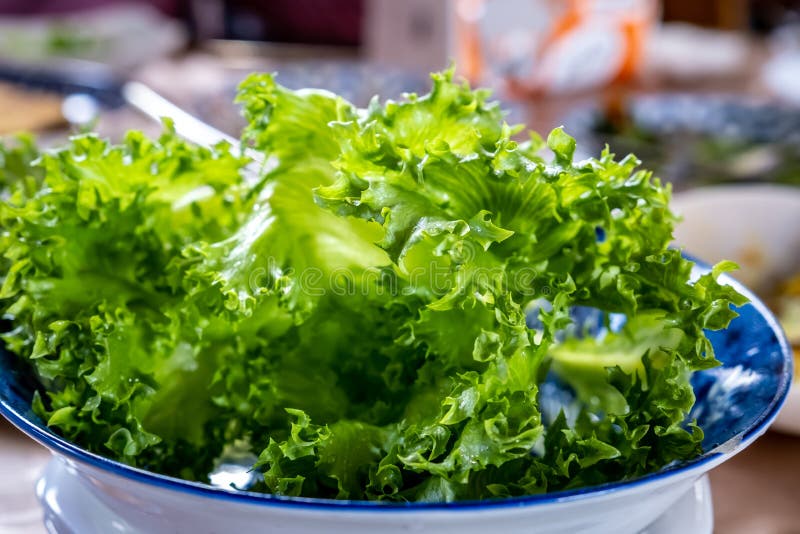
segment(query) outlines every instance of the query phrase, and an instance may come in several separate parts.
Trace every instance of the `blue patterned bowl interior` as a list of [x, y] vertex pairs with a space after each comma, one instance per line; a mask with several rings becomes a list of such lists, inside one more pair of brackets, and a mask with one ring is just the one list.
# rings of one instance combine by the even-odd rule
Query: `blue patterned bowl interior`
[[[711, 451], [726, 444], [733, 446], [739, 443], [746, 433], [757, 426], [764, 417], [765, 410], [786, 387], [787, 368], [791, 376], [792, 361], [785, 358], [783, 336], [763, 304], [750, 296], [752, 302], [736, 309], [739, 315], [725, 331], [706, 331], [722, 366], [694, 373], [691, 382], [697, 399], [687, 420], [696, 420], [704, 432], [703, 450]], [[615, 332], [624, 325], [625, 317], [614, 313], [606, 320], [605, 314], [593, 308], [577, 307], [571, 310], [574, 332], [597, 336], [607, 322]], [[561, 410], [574, 404], [574, 394], [566, 384], [551, 374], [542, 388], [541, 407], [545, 421], [553, 420]], [[529, 325], [537, 321], [529, 319]]]
[[[785, 337], [776, 320], [761, 301], [732, 278], [723, 275], [725, 280], [751, 299], [749, 303], [737, 309], [739, 315], [725, 331], [708, 332], [717, 357], [723, 363], [720, 367], [695, 373], [692, 381], [697, 400], [689, 419], [696, 419], [705, 434], [704, 454], [692, 461], [668, 467], [659, 472], [631, 481], [616, 482], [594, 487], [511, 499], [500, 499], [498, 504], [515, 505], [584, 496], [601, 489], [605, 491], [672, 475], [738, 450], [764, 432], [779, 410], [788, 391], [793, 371], [792, 355]], [[24, 432], [55, 451], [128, 477], [176, 489], [215, 495], [226, 493], [229, 498], [320, 506], [321, 500], [280, 498], [269, 495], [243, 492], [234, 493], [138, 470], [84, 451], [55, 434], [31, 411], [30, 404], [33, 393], [38, 386], [26, 364], [0, 347], [0, 412]], [[565, 406], [572, 394], [558, 383], [552, 381], [542, 386], [542, 410], [546, 419], [548, 402], [553, 406]], [[591, 334], [603, 324], [601, 315], [595, 310], [579, 308], [572, 314], [576, 324]], [[486, 506], [486, 501], [479, 503], [407, 503], [404, 508]], [[375, 507], [375, 503], [344, 501], [327, 501], [326, 506]], [[708, 271], [704, 266], [698, 271]]]

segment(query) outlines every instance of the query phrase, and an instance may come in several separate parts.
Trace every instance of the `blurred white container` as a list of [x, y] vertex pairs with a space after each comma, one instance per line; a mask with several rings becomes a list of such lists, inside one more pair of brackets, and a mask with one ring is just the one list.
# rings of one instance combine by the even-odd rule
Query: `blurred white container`
[[419, 0], [396, 2], [392, 0], [371, 0], [368, 4], [365, 30], [367, 55], [372, 60], [425, 70], [437, 70], [455, 59], [460, 73], [474, 82], [491, 85], [506, 84], [514, 92], [550, 94], [579, 93], [633, 77], [640, 66], [648, 34], [657, 17], [659, 6], [658, 0], [449, 0], [438, 2]]
[[[676, 194], [672, 204], [675, 211], [684, 218], [675, 230], [675, 244], [700, 255], [701, 260], [712, 263], [727, 259], [739, 263], [740, 269], [731, 275], [762, 296], [768, 296], [782, 280], [800, 273], [800, 187], [772, 185], [728, 185], [699, 188]], [[796, 378], [784, 405], [772, 428], [800, 435], [800, 389]]]

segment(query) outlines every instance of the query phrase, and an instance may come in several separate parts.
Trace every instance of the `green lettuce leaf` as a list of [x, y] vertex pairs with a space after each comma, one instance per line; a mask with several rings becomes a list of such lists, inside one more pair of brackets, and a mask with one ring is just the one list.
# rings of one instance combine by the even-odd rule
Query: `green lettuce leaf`
[[[3, 335], [7, 348], [32, 364], [43, 387], [33, 407], [58, 432], [91, 450], [154, 471], [205, 482], [228, 444], [249, 443], [260, 478], [256, 490], [286, 495], [351, 499], [444, 501], [506, 497], [595, 484], [641, 475], [699, 454], [703, 431], [686, 418], [692, 405], [691, 372], [718, 364], [704, 330], [725, 328], [744, 298], [716, 280], [728, 263], [694, 281], [691, 262], [669, 247], [676, 218], [669, 209], [670, 192], [631, 156], [618, 160], [607, 148], [598, 158], [574, 162], [575, 141], [561, 129], [523, 142], [488, 93], [454, 81], [452, 69], [432, 76], [432, 92], [358, 108], [329, 92], [281, 88], [272, 75], [254, 74], [241, 83], [237, 99], [248, 122], [241, 138], [248, 154], [261, 153], [256, 164], [231, 154], [231, 146], [201, 148], [179, 141], [169, 129], [156, 141], [133, 132], [118, 146], [91, 135], [74, 137], [66, 147], [40, 154], [31, 143], [1, 150], [5, 191], [1, 207], [3, 272], [0, 305], [13, 327]], [[575, 319], [575, 309], [587, 309], [607, 319], [598, 336]], [[554, 380], [572, 394], [562, 399], [549, 396]], [[612, 329], [611, 314], [626, 324]]]

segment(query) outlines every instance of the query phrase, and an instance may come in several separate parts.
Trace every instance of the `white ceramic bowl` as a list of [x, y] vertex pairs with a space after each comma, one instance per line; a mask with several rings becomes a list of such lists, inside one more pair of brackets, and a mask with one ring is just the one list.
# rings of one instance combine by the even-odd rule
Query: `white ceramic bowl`
[[[773, 289], [775, 283], [800, 272], [800, 187], [756, 184], [741, 184], [697, 188], [674, 195], [672, 206], [684, 219], [677, 227], [675, 233], [675, 244], [693, 251], [702, 251], [702, 260], [712, 263], [725, 259], [737, 262], [741, 269], [732, 275], [757, 293], [763, 294]], [[800, 435], [800, 387], [792, 387], [784, 406], [772, 428]]]
[[[258, 532], [308, 534], [438, 533], [483, 534], [487, 532], [559, 534], [588, 533], [634, 534], [644, 531], [660, 534], [649, 525], [701, 485], [705, 473], [748, 446], [767, 430], [785, 399], [793, 370], [788, 344], [774, 317], [754, 295], [731, 278], [722, 278], [752, 300], [738, 309], [740, 315], [727, 330], [708, 334], [723, 366], [695, 373], [693, 380], [697, 401], [691, 415], [705, 431], [704, 455], [636, 479], [580, 489], [514, 498], [454, 503], [385, 503], [295, 498], [235, 491], [180, 480], [133, 468], [88, 452], [51, 431], [30, 410], [30, 400], [36, 385], [17, 358], [0, 348], [0, 412], [24, 432], [53, 451], [55, 456], [39, 483], [38, 492], [45, 511], [45, 521], [50, 532], [61, 534], [121, 533], [126, 534]], [[697, 267], [695, 275], [708, 270], [704, 267]]]
[[[413, 509], [397, 508], [393, 510], [375, 506], [334, 505], [309, 502], [297, 507], [297, 502], [265, 504], [258, 496], [252, 498], [232, 497], [198, 488], [177, 490], [124, 476], [56, 457], [49, 465], [37, 489], [46, 511], [46, 526], [51, 533], [66, 534], [118, 533], [127, 534], [260, 532], [304, 534], [389, 534], [410, 533], [433, 534], [540, 533], [581, 534], [585, 533], [632, 534], [647, 530], [648, 534], [673, 534], [674, 523], [655, 528], [651, 523], [693, 489], [708, 483], [701, 474], [713, 465], [706, 465], [678, 476], [632, 485], [623, 489], [595, 492], [588, 497], [556, 499], [536, 505], [516, 502], [486, 507], [437, 506]], [[703, 510], [705, 527], [685, 518], [676, 518], [692, 531], [711, 534], [709, 510]]]

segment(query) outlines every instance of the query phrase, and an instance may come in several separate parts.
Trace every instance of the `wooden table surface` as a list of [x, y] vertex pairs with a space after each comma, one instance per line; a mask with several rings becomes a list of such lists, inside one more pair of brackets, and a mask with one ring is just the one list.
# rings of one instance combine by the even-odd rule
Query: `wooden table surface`
[[774, 432], [768, 432], [749, 448], [711, 472], [711, 483], [715, 512], [716, 532], [726, 534], [791, 534], [800, 533], [800, 455], [800, 437]]
[[[712, 472], [711, 481], [715, 512], [716, 534], [785, 534], [800, 533], [800, 492], [797, 487], [800, 482], [800, 437], [769, 432], [748, 449]], [[49, 457], [44, 450], [23, 436], [0, 417], [0, 534], [39, 534], [44, 532], [34, 494], [34, 480]]]

